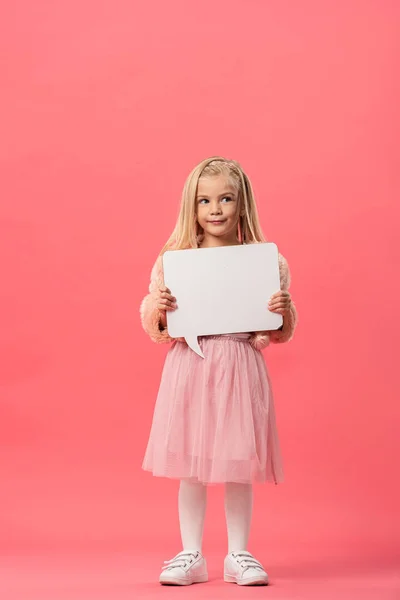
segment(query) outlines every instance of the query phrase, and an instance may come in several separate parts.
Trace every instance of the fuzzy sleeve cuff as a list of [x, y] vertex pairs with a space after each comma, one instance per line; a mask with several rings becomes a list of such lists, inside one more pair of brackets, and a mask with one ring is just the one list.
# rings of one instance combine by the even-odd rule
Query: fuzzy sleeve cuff
[[[297, 325], [297, 311], [295, 306], [292, 301], [290, 313], [284, 317], [283, 326], [283, 330], [275, 330], [253, 333], [250, 339], [250, 343], [256, 350], [261, 350], [268, 346], [270, 342], [275, 343], [283, 343], [291, 340]], [[281, 290], [287, 290], [290, 288], [291, 278], [289, 266], [285, 258], [279, 253], [279, 266]]]
[[141, 321], [144, 331], [150, 336], [151, 340], [157, 343], [167, 343], [174, 340], [169, 335], [167, 329], [160, 330], [160, 321], [161, 313], [157, 307], [159, 296], [158, 288], [164, 284], [163, 280], [162, 257], [159, 256], [152, 270], [149, 289], [149, 293], [143, 300], [140, 306], [140, 313]]

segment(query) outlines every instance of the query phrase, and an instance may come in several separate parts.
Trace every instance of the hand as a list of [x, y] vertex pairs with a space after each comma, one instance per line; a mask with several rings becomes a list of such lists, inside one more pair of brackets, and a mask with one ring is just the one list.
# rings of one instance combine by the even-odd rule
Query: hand
[[289, 313], [291, 306], [291, 296], [289, 292], [281, 290], [271, 296], [268, 306], [269, 311], [280, 314], [283, 316], [287, 315]]
[[172, 296], [171, 292], [168, 288], [164, 286], [159, 289], [159, 298], [158, 302], [157, 307], [161, 313], [161, 326], [165, 329], [167, 325], [166, 318], [166, 312], [173, 311], [177, 309], [176, 298]]

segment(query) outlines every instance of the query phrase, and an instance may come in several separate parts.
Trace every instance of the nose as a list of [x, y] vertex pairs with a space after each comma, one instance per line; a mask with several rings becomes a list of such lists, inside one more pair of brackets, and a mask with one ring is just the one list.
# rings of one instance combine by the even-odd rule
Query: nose
[[217, 201], [215, 202], [213, 202], [210, 207], [210, 214], [213, 215], [221, 215], [222, 213], [222, 211], [220, 203]]

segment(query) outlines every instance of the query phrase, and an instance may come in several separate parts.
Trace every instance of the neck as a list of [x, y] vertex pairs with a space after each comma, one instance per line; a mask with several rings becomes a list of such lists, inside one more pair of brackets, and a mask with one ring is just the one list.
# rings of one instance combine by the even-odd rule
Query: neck
[[236, 237], [217, 237], [208, 235], [205, 235], [199, 246], [202, 248], [210, 248], [215, 247], [230, 246], [239, 245], [240, 243]]

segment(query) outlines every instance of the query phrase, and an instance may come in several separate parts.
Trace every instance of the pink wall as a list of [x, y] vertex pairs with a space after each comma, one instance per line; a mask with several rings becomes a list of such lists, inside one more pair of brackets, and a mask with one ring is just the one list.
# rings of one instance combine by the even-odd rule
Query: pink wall
[[[284, 486], [257, 486], [253, 545], [267, 543], [283, 552], [295, 546], [366, 551], [375, 548], [389, 552], [400, 532], [398, 507], [399, 399], [397, 347], [399, 336], [398, 305], [398, 177], [394, 160], [399, 98], [394, 86], [400, 5], [389, 1], [223, 1], [142, 3], [122, 0], [60, 2], [19, 0], [1, 7], [0, 34], [2, 69], [0, 162], [1, 174], [1, 262], [0, 421], [2, 498], [0, 552], [64, 548], [143, 547], [160, 541], [170, 553], [177, 551], [176, 482], [154, 479], [140, 470], [166, 347], [153, 345], [140, 328], [138, 306], [147, 288], [151, 265], [175, 222], [182, 185], [190, 169], [202, 158], [216, 153], [239, 159], [253, 181], [266, 234], [289, 260], [293, 279], [292, 292], [301, 320], [295, 341], [266, 351], [273, 380], [286, 475]], [[223, 548], [225, 543], [221, 489], [212, 489], [205, 545]]]

